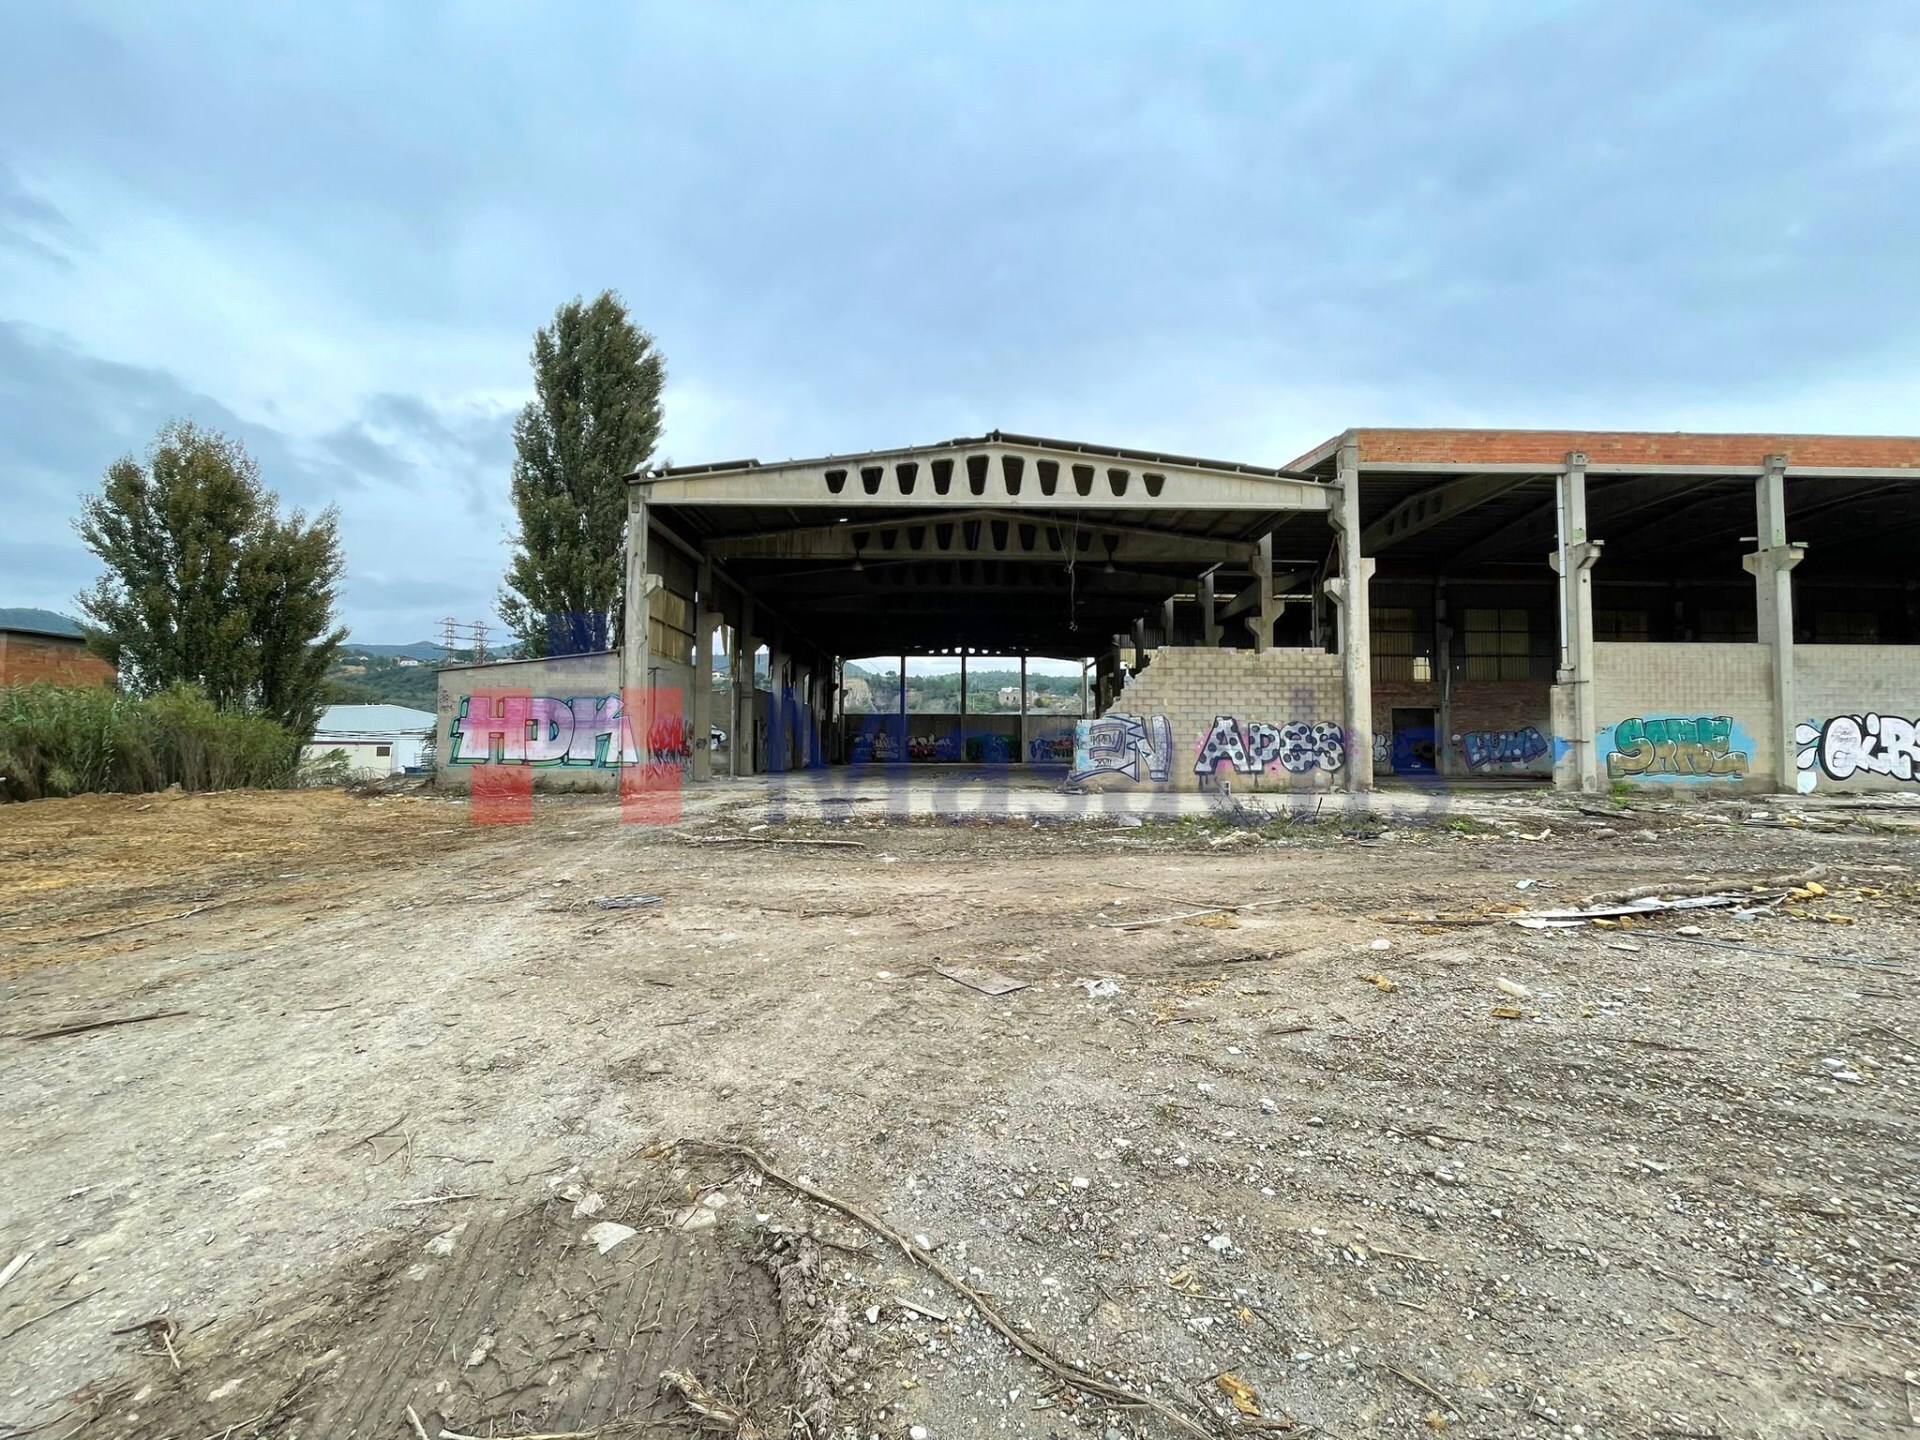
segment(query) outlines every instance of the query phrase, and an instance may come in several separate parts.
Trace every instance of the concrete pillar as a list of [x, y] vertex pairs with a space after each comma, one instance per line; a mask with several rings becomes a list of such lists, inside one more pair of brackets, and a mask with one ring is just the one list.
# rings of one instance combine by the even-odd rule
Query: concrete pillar
[[1146, 651], [1145, 624], [1143, 620], [1136, 620], [1133, 625], [1131, 637], [1134, 654], [1133, 671], [1137, 674], [1144, 668]]
[[771, 774], [787, 771], [792, 765], [792, 730], [791, 707], [786, 679], [787, 662], [781, 625], [771, 625], [768, 638], [769, 660], [769, 700], [767, 726], [766, 771]]
[[1089, 706], [1090, 697], [1089, 682], [1089, 661], [1083, 657], [1082, 667], [1081, 706], [1080, 714], [1084, 718], [1090, 716], [1091, 712]]
[[712, 688], [713, 632], [721, 617], [712, 613], [713, 572], [711, 560], [702, 559], [697, 570], [695, 612], [696, 626], [693, 685], [689, 708], [693, 734], [692, 777], [697, 780], [710, 779], [712, 771], [709, 735], [712, 724]]
[[1767, 456], [1765, 473], [1756, 481], [1757, 550], [1743, 557], [1743, 567], [1756, 578], [1757, 639], [1772, 650], [1772, 734], [1776, 770], [1774, 780], [1781, 790], [1792, 791], [1801, 787], [1794, 730], [1798, 719], [1794, 667], [1794, 621], [1790, 573], [1804, 557], [1806, 546], [1788, 542], [1784, 487], [1786, 456]]
[[1583, 452], [1569, 452], [1562, 472], [1556, 479], [1557, 547], [1548, 560], [1558, 577], [1562, 654], [1556, 682], [1570, 689], [1573, 734], [1569, 737], [1572, 778], [1577, 789], [1599, 791], [1602, 781], [1597, 744], [1597, 697], [1595, 693], [1591, 571], [1601, 554], [1602, 542], [1592, 540], [1588, 533], [1585, 481], [1587, 457]]
[[1175, 645], [1176, 606], [1174, 598], [1170, 597], [1164, 603], [1162, 609], [1162, 643], [1167, 646]]
[[[648, 486], [644, 483], [629, 483], [626, 579], [622, 623], [621, 684], [622, 714], [643, 764], [646, 758], [647, 737], [651, 734], [652, 708], [650, 686], [650, 597], [653, 586], [648, 571]], [[627, 714], [629, 699], [637, 695], [642, 696], [638, 714]]]
[[1212, 648], [1221, 645], [1222, 628], [1216, 614], [1215, 575], [1210, 571], [1200, 578], [1198, 594], [1202, 629], [1201, 640], [1203, 645]]
[[751, 775], [758, 772], [757, 742], [756, 659], [758, 644], [755, 621], [755, 606], [751, 595], [743, 595], [740, 606], [740, 622], [736, 636], [734, 703], [734, 728], [732, 738], [732, 773]]
[[1275, 625], [1279, 612], [1274, 600], [1273, 555], [1271, 535], [1260, 537], [1252, 564], [1259, 600], [1251, 622], [1254, 633], [1256, 652], [1264, 653], [1272, 648]]
[[1337, 466], [1338, 502], [1331, 516], [1338, 538], [1341, 574], [1324, 586], [1338, 605], [1345, 705], [1343, 724], [1345, 731], [1347, 789], [1352, 792], [1371, 790], [1374, 781], [1369, 584], [1376, 562], [1361, 555], [1358, 442], [1350, 432], [1339, 445]]
[[1020, 658], [1020, 698], [1019, 707], [1022, 724], [1020, 728], [1024, 743], [1025, 718], [1028, 712], [1028, 657], [1023, 653]]
[[1434, 584], [1434, 678], [1437, 683], [1436, 728], [1437, 773], [1444, 775], [1456, 773], [1456, 764], [1451, 747], [1452, 725], [1452, 699], [1451, 640], [1453, 631], [1450, 620], [1444, 580], [1440, 578]]

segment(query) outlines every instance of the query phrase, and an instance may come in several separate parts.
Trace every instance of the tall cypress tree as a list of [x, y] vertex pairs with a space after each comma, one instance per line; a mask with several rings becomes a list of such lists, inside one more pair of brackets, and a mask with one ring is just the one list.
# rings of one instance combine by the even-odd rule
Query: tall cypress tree
[[526, 654], [546, 654], [550, 615], [597, 616], [604, 633], [619, 641], [624, 593], [627, 498], [624, 477], [652, 455], [662, 424], [660, 397], [666, 368], [651, 336], [634, 325], [618, 295], [607, 290], [588, 303], [577, 298], [559, 308], [551, 324], [537, 333], [531, 355], [536, 395], [517, 419], [511, 492], [519, 522], [499, 611]]
[[317, 719], [326, 669], [347, 631], [332, 624], [337, 585], [343, 568], [334, 510], [326, 510], [310, 523], [298, 510], [281, 519], [276, 495], [262, 483], [257, 466], [240, 442], [188, 422], [172, 422], [160, 432], [143, 465], [129, 455], [109, 465], [101, 492], [85, 497], [74, 528], [107, 569], [91, 589], [76, 597], [92, 649], [117, 665], [123, 687], [143, 695], [182, 681], [200, 686], [218, 706], [269, 713], [297, 736], [309, 736]]

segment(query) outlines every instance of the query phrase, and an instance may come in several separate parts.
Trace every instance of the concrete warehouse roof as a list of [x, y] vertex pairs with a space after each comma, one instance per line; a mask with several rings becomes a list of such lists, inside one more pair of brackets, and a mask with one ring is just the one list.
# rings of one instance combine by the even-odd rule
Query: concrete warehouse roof
[[752, 460], [633, 473], [628, 479], [644, 490], [654, 528], [690, 557], [702, 556], [825, 653], [864, 655], [963, 647], [1003, 654], [1082, 655], [1103, 647], [1145, 610], [1193, 589], [1210, 572], [1231, 595], [1248, 585], [1258, 543], [1280, 515], [1302, 513], [1318, 518], [1318, 537], [1282, 559], [1314, 564], [1324, 552], [1334, 486], [1274, 468], [997, 432], [925, 446], [766, 464]]

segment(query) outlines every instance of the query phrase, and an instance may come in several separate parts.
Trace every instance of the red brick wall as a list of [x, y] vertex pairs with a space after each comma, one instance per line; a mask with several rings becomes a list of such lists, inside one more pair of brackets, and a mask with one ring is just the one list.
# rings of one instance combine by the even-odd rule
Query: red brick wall
[[1786, 454], [1790, 465], [1823, 467], [1920, 468], [1920, 437], [1653, 433], [1447, 429], [1368, 429], [1356, 431], [1362, 463], [1527, 464], [1558, 468], [1569, 451], [1583, 451], [1594, 465], [1673, 465], [1758, 467], [1772, 454]]
[[116, 679], [116, 668], [88, 652], [83, 641], [47, 636], [6, 633], [0, 635], [0, 685], [30, 683], [39, 681], [72, 686], [113, 684]]

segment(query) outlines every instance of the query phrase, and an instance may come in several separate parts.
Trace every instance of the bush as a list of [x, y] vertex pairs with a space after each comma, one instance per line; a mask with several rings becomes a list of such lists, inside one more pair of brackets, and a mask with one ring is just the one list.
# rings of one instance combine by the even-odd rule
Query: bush
[[196, 688], [182, 684], [144, 700], [134, 700], [106, 687], [69, 688], [39, 683], [0, 688], [0, 799], [21, 800], [95, 792], [140, 792], [178, 784], [186, 790], [279, 786], [291, 779], [298, 748], [293, 738], [271, 718], [219, 710]]

